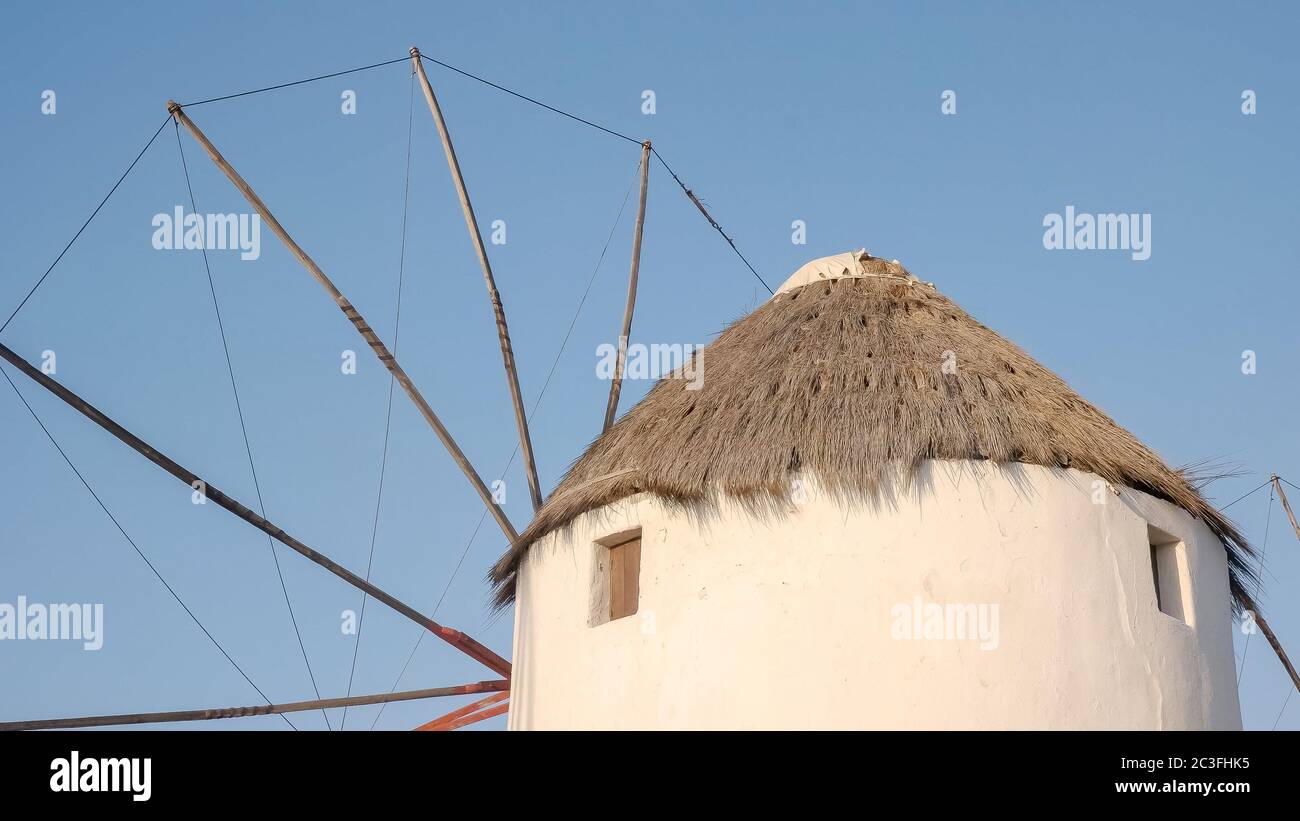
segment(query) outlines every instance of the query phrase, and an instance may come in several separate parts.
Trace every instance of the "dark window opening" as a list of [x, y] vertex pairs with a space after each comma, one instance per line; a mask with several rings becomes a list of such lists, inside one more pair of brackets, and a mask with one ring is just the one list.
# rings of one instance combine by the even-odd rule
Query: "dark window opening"
[[1148, 534], [1152, 580], [1158, 609], [1165, 614], [1191, 624], [1191, 588], [1184, 543], [1177, 537], [1149, 525]]

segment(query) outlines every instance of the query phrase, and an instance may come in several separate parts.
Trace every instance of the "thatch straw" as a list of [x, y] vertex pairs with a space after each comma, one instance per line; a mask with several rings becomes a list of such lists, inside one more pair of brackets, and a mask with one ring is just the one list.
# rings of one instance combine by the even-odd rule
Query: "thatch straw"
[[491, 571], [498, 606], [513, 601], [518, 566], [530, 545], [585, 513], [641, 492], [695, 510], [716, 505], [720, 494], [748, 504], [787, 501], [793, 472], [813, 474], [824, 489], [851, 501], [873, 498], [897, 474], [907, 475], [924, 460], [984, 460], [1077, 469], [1171, 502], [1206, 524], [1225, 546], [1234, 606], [1254, 609], [1252, 551], [1236, 528], [1204, 499], [1188, 476], [1167, 466], [1154, 452], [1077, 394], [1062, 379], [897, 265], [866, 257], [877, 276], [815, 282], [781, 294], [729, 327], [703, 351], [704, 379], [700, 390], [686, 390], [687, 380], [665, 378], [578, 459], [536, 517]]

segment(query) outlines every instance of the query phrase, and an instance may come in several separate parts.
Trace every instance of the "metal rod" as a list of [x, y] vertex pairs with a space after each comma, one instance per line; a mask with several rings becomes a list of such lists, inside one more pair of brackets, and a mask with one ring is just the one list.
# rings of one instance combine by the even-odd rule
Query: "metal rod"
[[439, 731], [444, 729], [444, 725], [477, 712], [509, 698], [509, 692], [500, 692], [469, 704], [432, 720], [416, 728], [416, 731]]
[[391, 352], [350, 302], [303, 249], [292, 238], [261, 199], [184, 112], [181, 106], [173, 101], [167, 101], [168, 110], [183, 127], [195, 138], [211, 159], [235, 186], [288, 249], [328, 293], [412, 400], [472, 485], [512, 544], [517, 538], [517, 532], [459, 446]]
[[497, 289], [481, 233], [444, 117], [422, 64], [418, 48], [412, 47], [410, 51], [413, 68], [419, 79], [438, 131], [456, 189], [469, 233], [482, 269], [497, 328], [501, 352], [516, 421], [524, 466], [534, 512], [542, 506], [542, 498], [528, 423], [518, 379], [517, 370], [502, 300]]
[[207, 720], [277, 714], [441, 697], [463, 695], [494, 691], [508, 691], [509, 681], [497, 680], [457, 686], [371, 695], [253, 706], [146, 713], [124, 714], [8, 722], [0, 723], [0, 731], [15, 731], [61, 729]]
[[33, 366], [8, 347], [0, 343], [0, 356], [24, 374], [153, 463], [192, 488], [201, 489], [205, 497], [344, 580], [429, 630], [441, 639], [503, 676], [510, 676], [510, 664], [485, 646], [457, 630], [443, 626], [366, 580], [312, 549], [277, 526], [168, 457], [123, 427], [82, 398]]
[[651, 142], [647, 140], [642, 143], [642, 153], [638, 213], [635, 225], [626, 307], [618, 343], [618, 352], [615, 372], [606, 409], [602, 432], [608, 431], [615, 420], [621, 389], [621, 383], [626, 364], [627, 350], [637, 293], [641, 247], [647, 200], [648, 172], [651, 149]]

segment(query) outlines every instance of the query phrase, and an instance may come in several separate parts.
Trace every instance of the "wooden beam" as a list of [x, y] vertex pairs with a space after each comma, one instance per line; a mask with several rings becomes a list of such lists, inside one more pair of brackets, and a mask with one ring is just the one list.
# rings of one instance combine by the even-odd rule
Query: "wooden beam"
[[637, 293], [641, 249], [647, 199], [648, 173], [651, 149], [651, 142], [647, 140], [642, 143], [642, 152], [638, 211], [635, 227], [626, 306], [618, 342], [618, 351], [615, 372], [610, 392], [604, 419], [602, 432], [608, 431], [615, 420], [621, 389], [621, 383], [626, 364], [628, 343]]
[[419, 49], [413, 46], [410, 51], [413, 69], [418, 76], [441, 140], [469, 233], [482, 269], [498, 333], [500, 347], [516, 421], [524, 466], [534, 512], [542, 506], [542, 498], [528, 423], [518, 379], [516, 365], [502, 300], [496, 285], [481, 233], [444, 117], [421, 61]]
[[416, 728], [416, 731], [438, 731], [446, 729], [445, 725], [508, 699], [510, 695], [509, 692], [500, 692], [471, 703], [451, 712], [430, 721]]
[[18, 731], [78, 728], [208, 720], [277, 714], [451, 696], [497, 691], [506, 691], [501, 695], [508, 697], [509, 681], [497, 680], [457, 686], [391, 693], [254, 706], [146, 713], [108, 715], [9, 722], [0, 722], [0, 731]]
[[517, 541], [517, 532], [459, 446], [391, 352], [350, 302], [303, 249], [292, 238], [261, 199], [184, 112], [181, 106], [173, 101], [167, 101], [168, 111], [194, 137], [211, 159], [235, 186], [288, 249], [327, 292], [412, 400], [478, 494], [510, 541]]
[[501, 675], [509, 677], [510, 664], [488, 648], [457, 630], [443, 626], [366, 580], [312, 549], [277, 526], [168, 457], [123, 427], [82, 398], [33, 366], [0, 342], [0, 356], [21, 372], [150, 461], [192, 488], [201, 488], [205, 497], [337, 576], [429, 630], [435, 635]]

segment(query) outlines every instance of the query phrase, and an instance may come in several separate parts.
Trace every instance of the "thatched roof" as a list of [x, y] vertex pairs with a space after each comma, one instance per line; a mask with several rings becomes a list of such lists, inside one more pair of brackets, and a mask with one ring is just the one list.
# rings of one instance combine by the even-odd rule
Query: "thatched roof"
[[586, 512], [643, 492], [691, 509], [716, 505], [720, 493], [749, 505], [787, 502], [792, 472], [809, 471], [826, 490], [856, 500], [872, 498], [924, 460], [985, 460], [1077, 469], [1169, 501], [1205, 523], [1224, 542], [1235, 606], [1253, 609], [1252, 552], [1237, 529], [1202, 497], [1193, 478], [1166, 465], [1156, 454], [1040, 364], [898, 264], [857, 252], [815, 261], [801, 268], [767, 303], [730, 326], [702, 351], [704, 376], [701, 389], [688, 391], [686, 379], [665, 378], [588, 448], [490, 574], [500, 606], [513, 600], [518, 565], [531, 544]]

